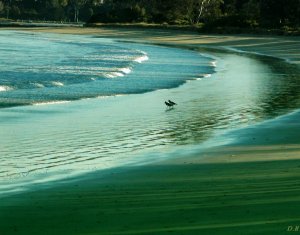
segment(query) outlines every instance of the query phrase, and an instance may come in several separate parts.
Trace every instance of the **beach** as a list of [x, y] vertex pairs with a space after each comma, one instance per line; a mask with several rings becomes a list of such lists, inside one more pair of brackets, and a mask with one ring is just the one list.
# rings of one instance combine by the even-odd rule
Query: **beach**
[[31, 31], [42, 32], [46, 32], [70, 34], [87, 34], [96, 35], [100, 37], [115, 38], [122, 40], [153, 43], [166, 44], [174, 46], [183, 46], [187, 48], [204, 47], [212, 47], [231, 48], [248, 52], [272, 56], [279, 58], [285, 59], [291, 62], [299, 64], [300, 62], [299, 49], [299, 36], [286, 37], [286, 36], [244, 35], [202, 35], [195, 32], [182, 31], [178, 30], [141, 29], [129, 28], [124, 27], [100, 28], [85, 28], [81, 29], [73, 28], [32, 28]]
[[[299, 136], [300, 130], [298, 104], [295, 98], [292, 106], [283, 113], [271, 113], [269, 119], [220, 134], [212, 142], [225, 142], [219, 146], [209, 145], [192, 148], [189, 152], [176, 148], [170, 150], [175, 152], [162, 159], [117, 167], [85, 174], [78, 177], [72, 177], [3, 198], [0, 205], [0, 235], [17, 234], [189, 234], [284, 234], [297, 233], [297, 226], [300, 226], [300, 190], [299, 186], [300, 176], [300, 153]], [[286, 37], [239, 35], [202, 35], [174, 30], [150, 30], [115, 28], [35, 28], [31, 31], [73, 34], [87, 34], [107, 38], [115, 38], [121, 40], [164, 45], [204, 51], [222, 50], [239, 55], [244, 51], [256, 56], [260, 54], [284, 60], [296, 69], [300, 62], [300, 37]], [[182, 87], [160, 91], [154, 95], [151, 92], [140, 96], [141, 103], [174, 95], [184, 98], [186, 92], [197, 92], [197, 87], [188, 83]], [[127, 98], [123, 103], [137, 107], [144, 112], [159, 112], [153, 103], [145, 108], [133, 98]], [[96, 109], [97, 101], [92, 101], [92, 107]], [[79, 106], [90, 101], [82, 101]], [[175, 108], [180, 111], [182, 107]]]

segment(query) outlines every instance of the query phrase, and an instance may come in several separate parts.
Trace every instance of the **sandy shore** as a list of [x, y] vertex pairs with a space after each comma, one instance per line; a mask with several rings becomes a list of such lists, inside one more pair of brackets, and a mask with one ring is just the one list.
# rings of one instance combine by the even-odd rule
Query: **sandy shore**
[[116, 38], [122, 40], [156, 43], [160, 43], [172, 45], [189, 47], [193, 48], [198, 47], [208, 47], [233, 48], [239, 50], [247, 51], [253, 53], [259, 53], [285, 59], [294, 63], [300, 64], [300, 37], [298, 36], [287, 37], [279, 36], [231, 35], [205, 35], [191, 32], [176, 30], [166, 30], [150, 29], [146, 30], [142, 29], [122, 28], [68, 28], [37, 28], [27, 29], [32, 31], [74, 34], [89, 34], [101, 37]]
[[[229, 163], [185, 164], [148, 166], [140, 168], [130, 168], [108, 172], [106, 176], [92, 174], [80, 180], [59, 185], [54, 188], [23, 194], [2, 202], [0, 215], [1, 227], [1, 234], [168, 234], [289, 234], [288, 228], [299, 224], [300, 219], [299, 208], [299, 183], [300, 175], [299, 168], [300, 160], [287, 160], [285, 161], [256, 161], [249, 163]], [[244, 155], [239, 152], [239, 157], [249, 157], [248, 153]], [[256, 155], [255, 149], [250, 155]], [[272, 156], [269, 152], [265, 157]]]
[[[120, 168], [87, 175], [82, 178], [62, 182], [56, 186], [26, 193], [3, 199], [0, 205], [0, 235], [23, 234], [137, 234], [264, 234], [297, 234], [296, 226], [300, 226], [300, 147], [299, 143], [300, 129], [299, 116], [297, 112], [281, 119], [263, 123], [247, 129], [239, 130], [240, 142], [224, 147], [203, 151], [201, 158], [194, 156], [179, 158], [145, 166]], [[191, 47], [226, 47], [274, 56], [300, 64], [300, 37], [276, 37], [200, 35], [188, 32], [151, 30], [147, 31], [128, 29], [98, 29], [94, 28], [80, 29], [39, 28], [34, 31], [87, 34], [133, 41], [141, 41]]]

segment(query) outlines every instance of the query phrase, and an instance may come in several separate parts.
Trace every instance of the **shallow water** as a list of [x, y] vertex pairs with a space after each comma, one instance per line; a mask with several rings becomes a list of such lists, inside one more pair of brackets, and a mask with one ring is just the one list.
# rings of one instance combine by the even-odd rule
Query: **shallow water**
[[[129, 50], [141, 51], [148, 56], [148, 60], [134, 65], [131, 72], [120, 79], [121, 84], [133, 80], [135, 92], [140, 94], [113, 96], [104, 96], [93, 99], [84, 99], [67, 103], [55, 104], [44, 103], [44, 105], [0, 109], [0, 147], [1, 151], [0, 186], [2, 192], [12, 192], [27, 189], [38, 183], [45, 183], [71, 176], [76, 174], [139, 162], [149, 162], [169, 157], [184, 156], [202, 150], [196, 146], [203, 143], [214, 142], [214, 138], [231, 129], [246, 126], [287, 113], [299, 107], [300, 103], [300, 76], [298, 67], [273, 58], [241, 55], [241, 54], [210, 51], [211, 59], [201, 56], [198, 52], [156, 46], [125, 43], [121, 45]], [[163, 102], [168, 99], [174, 100], [179, 104], [173, 109], [166, 109]], [[211, 76], [198, 76], [217, 69]], [[79, 84], [89, 88], [93, 82]], [[78, 37], [82, 40], [95, 40], [88, 37]], [[147, 83], [147, 89], [138, 89]], [[79, 40], [77, 36], [68, 36], [75, 40]], [[181, 86], [177, 86], [190, 79], [192, 80]], [[149, 93], [142, 92], [151, 90], [157, 90]], [[56, 87], [58, 92], [61, 87]]]

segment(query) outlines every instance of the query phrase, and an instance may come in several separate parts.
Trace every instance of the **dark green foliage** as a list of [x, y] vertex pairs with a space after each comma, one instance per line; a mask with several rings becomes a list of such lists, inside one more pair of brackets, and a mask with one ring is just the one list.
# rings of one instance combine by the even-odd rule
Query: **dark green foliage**
[[4, 0], [0, 0], [0, 17], [4, 18], [28, 20], [80, 21], [95, 23], [136, 23], [140, 22], [164, 24], [189, 25], [205, 24], [205, 30], [223, 27], [249, 29], [260, 28], [283, 29], [296, 29], [300, 27], [300, 0], [103, 0]]
[[112, 23], [125, 23], [142, 22], [146, 20], [146, 14], [145, 9], [137, 4], [131, 6], [129, 5], [125, 5], [121, 7], [106, 5], [105, 4], [103, 5], [97, 9], [97, 14], [95, 14], [90, 18], [89, 22], [93, 22]]
[[300, 1], [298, 0], [261, 0], [260, 4], [261, 16], [261, 21], [262, 25], [271, 27], [294, 26], [299, 26], [300, 16]]

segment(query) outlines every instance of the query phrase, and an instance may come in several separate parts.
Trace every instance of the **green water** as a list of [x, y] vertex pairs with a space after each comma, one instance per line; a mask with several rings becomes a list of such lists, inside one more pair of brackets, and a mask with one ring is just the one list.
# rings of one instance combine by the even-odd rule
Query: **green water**
[[[244, 127], [291, 112], [300, 106], [300, 76], [298, 67], [273, 58], [254, 56], [249, 56], [233, 53], [207, 52], [216, 60], [216, 73], [209, 76], [190, 81], [180, 87], [171, 89], [163, 89], [148, 93], [80, 100], [67, 103], [37, 106], [18, 107], [0, 110], [1, 131], [0, 135], [1, 145], [1, 154], [0, 187], [2, 193], [12, 193], [27, 190], [33, 187], [49, 185], [62, 179], [97, 170], [102, 170], [124, 165], [140, 164], [160, 160], [171, 157], [185, 156], [191, 153], [196, 154], [198, 150], [197, 146], [207, 143], [215, 145], [222, 144], [215, 141], [214, 138], [231, 129]], [[145, 63], [136, 67], [134, 76], [145, 76], [145, 69], [149, 66]], [[173, 100], [179, 104], [173, 109], [167, 109], [164, 105], [164, 101], [169, 99]], [[158, 75], [160, 71], [151, 70], [152, 76]], [[165, 58], [166, 62], [170, 63], [169, 58]]]

